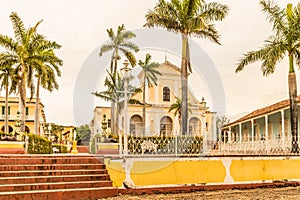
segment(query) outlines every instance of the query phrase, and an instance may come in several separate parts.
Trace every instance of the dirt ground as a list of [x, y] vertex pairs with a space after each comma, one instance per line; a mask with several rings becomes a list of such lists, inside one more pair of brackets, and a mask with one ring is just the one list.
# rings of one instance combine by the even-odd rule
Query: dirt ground
[[121, 195], [117, 197], [107, 198], [107, 200], [136, 200], [140, 199], [147, 200], [200, 200], [198, 199], [205, 200], [296, 200], [300, 199], [300, 186], [296, 187], [292, 187], [274, 188], [266, 188], [238, 190], [231, 190], [209, 191], [202, 191], [189, 193], [171, 194], [165, 194], [143, 195], [135, 196], [125, 195]]

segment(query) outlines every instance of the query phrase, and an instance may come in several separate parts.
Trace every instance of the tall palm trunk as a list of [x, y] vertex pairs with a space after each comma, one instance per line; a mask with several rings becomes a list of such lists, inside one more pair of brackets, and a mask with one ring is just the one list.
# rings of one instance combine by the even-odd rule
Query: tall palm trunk
[[185, 33], [183, 33], [182, 36], [182, 53], [181, 72], [181, 83], [182, 97], [181, 116], [181, 134], [185, 135], [187, 134], [187, 130], [188, 108], [188, 95], [187, 91], [188, 83], [187, 62], [187, 45], [188, 35]]
[[119, 131], [119, 125], [118, 127], [119, 121], [119, 108], [120, 110], [119, 104], [120, 103], [116, 102], [116, 108], [115, 112], [116, 116], [115, 114], [115, 121], [117, 134]]
[[294, 71], [293, 62], [293, 55], [289, 55], [289, 59], [290, 71], [288, 77], [289, 96], [290, 102], [290, 117], [291, 121], [290, 122], [291, 126], [292, 142], [292, 151], [293, 153], [297, 153], [299, 152], [298, 139], [298, 112], [297, 93], [297, 86], [296, 75]]
[[111, 101], [111, 133], [118, 134], [118, 132], [116, 130], [116, 125], [115, 118], [116, 114], [115, 109], [115, 102], [113, 101]]
[[[118, 112], [116, 112], [116, 102], [112, 101], [111, 106], [111, 121], [112, 133], [117, 134], [118, 134], [119, 130], [118, 119], [117, 120], [118, 116]], [[118, 49], [116, 49], [116, 53], [114, 59], [113, 71], [112, 74], [113, 72], [114, 81], [118, 80], [117, 79], [117, 61], [118, 53]], [[117, 88], [114, 88], [114, 92], [117, 92], [116, 89]]]
[[5, 133], [7, 134], [9, 133], [8, 120], [8, 91], [9, 93], [8, 86], [8, 80], [5, 86]]
[[143, 136], [147, 135], [146, 134], [146, 106], [145, 102], [146, 90], [145, 92], [146, 86], [146, 77], [144, 73], [144, 77], [143, 90], [143, 127], [144, 131]]
[[21, 119], [21, 123], [20, 130], [21, 132], [25, 132], [25, 117], [26, 101], [26, 85], [24, 75], [21, 75], [24, 77], [20, 79], [19, 84], [19, 108]]
[[35, 112], [34, 127], [34, 133], [38, 135], [40, 135], [39, 129], [40, 123], [39, 108], [39, 89], [40, 85], [41, 77], [38, 77], [37, 82], [36, 98], [35, 105]]

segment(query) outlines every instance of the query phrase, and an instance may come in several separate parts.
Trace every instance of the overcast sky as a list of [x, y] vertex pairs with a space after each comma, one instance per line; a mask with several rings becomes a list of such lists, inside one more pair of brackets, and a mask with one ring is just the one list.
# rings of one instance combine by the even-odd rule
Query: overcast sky
[[[156, 0], [112, 0], [108, 1], [96, 0], [28, 0], [24, 1], [14, 0], [2, 0], [0, 8], [0, 33], [12, 36], [13, 32], [9, 16], [12, 11], [17, 12], [27, 27], [32, 26], [38, 21], [43, 19], [43, 23], [39, 27], [38, 31], [63, 46], [58, 54], [63, 60], [62, 76], [59, 80], [60, 89], [51, 93], [42, 91], [41, 99], [45, 107], [47, 121], [68, 125], [89, 123], [92, 117], [92, 110], [90, 110], [90, 116], [86, 116], [75, 124], [74, 115], [73, 94], [79, 73], [89, 56], [94, 52], [98, 52], [98, 48], [108, 39], [106, 29], [111, 28], [115, 29], [118, 25], [123, 24], [130, 30], [142, 29], [145, 22], [144, 17], [148, 10], [154, 7]], [[279, 64], [275, 73], [267, 77], [263, 77], [260, 68], [260, 63], [249, 65], [245, 70], [238, 74], [234, 73], [237, 61], [241, 58], [242, 54], [262, 46], [264, 41], [271, 33], [271, 27], [266, 18], [266, 14], [262, 13], [259, 1], [252, 0], [248, 1], [225, 0], [221, 2], [230, 6], [230, 12], [224, 21], [217, 23], [217, 28], [221, 36], [221, 47], [203, 39], [192, 38], [196, 43], [204, 50], [213, 62], [220, 76], [224, 88], [226, 104], [226, 115], [231, 116], [251, 111], [287, 98], [287, 77], [288, 69], [286, 60]], [[296, 4], [296, 0], [277, 2], [282, 6], [289, 2]], [[164, 62], [164, 52], [161, 56], [157, 56], [158, 62]], [[174, 65], [180, 66], [180, 62], [173, 58]], [[206, 91], [198, 91], [196, 86], [195, 93], [203, 93], [205, 97]], [[197, 85], [194, 81], [190, 81], [190, 86]], [[142, 53], [138, 59], [143, 59]], [[96, 103], [89, 107], [95, 107]], [[211, 97], [207, 96], [208, 102]], [[104, 75], [99, 73], [99, 77]], [[101, 87], [95, 85], [95, 88]]]

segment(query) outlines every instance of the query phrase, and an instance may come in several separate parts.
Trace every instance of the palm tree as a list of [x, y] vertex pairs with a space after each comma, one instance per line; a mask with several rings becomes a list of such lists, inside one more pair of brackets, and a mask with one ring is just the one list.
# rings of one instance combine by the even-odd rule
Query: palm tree
[[[182, 109], [181, 111], [182, 105], [182, 101], [179, 97], [175, 97], [176, 100], [175, 103], [171, 104], [169, 108], [168, 112], [170, 112], [174, 111], [174, 115], [177, 116], [178, 114], [179, 125], [181, 126], [182, 117], [181, 113]], [[189, 112], [192, 113], [191, 109], [188, 109]]]
[[158, 71], [157, 70], [159, 66], [159, 63], [153, 62], [150, 63], [151, 57], [151, 55], [150, 54], [146, 54], [146, 57], [144, 62], [140, 60], [139, 61], [138, 65], [142, 68], [143, 80], [143, 119], [144, 135], [146, 132], [146, 125], [145, 127], [146, 121], [146, 104], [145, 100], [146, 88], [146, 83], [148, 87], [152, 87], [153, 85], [157, 86], [157, 75], [163, 75]]
[[[9, 131], [8, 122], [8, 99], [9, 93], [10, 93], [14, 90], [12, 89], [16, 86], [13, 85], [14, 81], [12, 80], [14, 77], [14, 69], [10, 66], [1, 66], [0, 71], [0, 82], [1, 80], [0, 90], [5, 89], [5, 120], [4, 131], [7, 135]], [[0, 56], [1, 58], [1, 53]], [[10, 86], [10, 90], [9, 88]]]
[[33, 67], [40, 61], [35, 55], [35, 50], [39, 42], [38, 37], [36, 30], [38, 26], [42, 21], [37, 22], [35, 26], [25, 29], [24, 24], [16, 12], [12, 12], [10, 16], [12, 23], [14, 31], [14, 38], [8, 37], [10, 36], [0, 35], [0, 45], [7, 50], [1, 54], [0, 61], [0, 66], [8, 65], [10, 66], [14, 66], [16, 71], [18, 75], [17, 84], [19, 96], [19, 108], [21, 116], [21, 131], [24, 132], [25, 130], [25, 119], [26, 97], [26, 87], [30, 89], [30, 93], [32, 98], [34, 92], [33, 81]]
[[[138, 52], [139, 50], [138, 46], [128, 40], [133, 39], [136, 35], [131, 31], [127, 31], [125, 28], [124, 24], [123, 24], [117, 28], [117, 32], [115, 33], [112, 28], [108, 29], [107, 30], [107, 31], [110, 41], [109, 41], [102, 45], [100, 51], [99, 56], [101, 56], [105, 53], [111, 51], [113, 51], [112, 55], [111, 60], [110, 72], [113, 73], [113, 76], [116, 80], [117, 74], [117, 63], [121, 58], [119, 52], [119, 51], [124, 54], [127, 59], [133, 67], [136, 65], [136, 59], [133, 53], [131, 52]], [[114, 133], [116, 128], [115, 117], [115, 103], [111, 101], [111, 118], [112, 130]]]
[[229, 8], [225, 5], [219, 3], [213, 2], [207, 4], [202, 0], [171, 0], [170, 2], [165, 0], [159, 0], [153, 11], [150, 10], [146, 16], [147, 23], [143, 26], [152, 27], [162, 27], [170, 31], [181, 34], [182, 38], [182, 50], [181, 73], [182, 102], [182, 123], [181, 130], [184, 135], [187, 131], [188, 100], [188, 70], [191, 72], [189, 44], [188, 41], [189, 37], [194, 36], [201, 38], [207, 38], [220, 45], [219, 39], [219, 35], [212, 22], [216, 21], [220, 21], [224, 19], [228, 12]]
[[292, 152], [299, 152], [298, 141], [298, 120], [297, 95], [297, 87], [296, 76], [294, 67], [294, 63], [300, 67], [300, 4], [294, 7], [292, 4], [287, 4], [286, 8], [282, 9], [272, 1], [260, 1], [263, 12], [267, 13], [269, 22], [272, 23], [274, 34], [267, 39], [263, 47], [256, 51], [251, 51], [245, 54], [238, 64], [236, 70], [236, 72], [243, 70], [245, 66], [256, 61], [261, 60], [262, 62], [261, 70], [265, 76], [274, 73], [277, 62], [278, 64], [283, 59], [285, 55], [288, 55], [289, 61], [288, 83], [289, 89], [290, 109], [292, 141]]
[[[105, 81], [104, 85], [108, 88], [104, 91], [91, 93], [96, 96], [101, 98], [106, 101], [114, 102], [116, 105], [116, 114], [117, 112], [116, 119], [116, 129], [118, 129], [118, 127], [119, 115], [124, 105], [124, 93], [115, 91], [124, 91], [124, 86], [125, 80], [121, 77], [119, 73], [117, 73], [117, 76], [115, 80], [113, 73], [111, 73], [107, 71], [108, 75], [105, 80]], [[141, 91], [129, 84], [128, 87], [128, 92], [132, 94], [138, 93]], [[141, 105], [142, 103], [135, 99], [129, 99], [129, 103], [132, 104], [139, 104]], [[129, 81], [133, 79], [132, 75], [130, 78], [129, 76]], [[115, 132], [111, 132], [115, 134], [117, 133]]]
[[45, 89], [51, 92], [55, 89], [58, 89], [58, 84], [56, 80], [56, 74], [59, 78], [61, 76], [61, 72], [58, 66], [62, 66], [63, 62], [63, 61], [56, 56], [54, 52], [54, 49], [58, 49], [62, 47], [61, 46], [55, 42], [45, 40], [45, 39], [42, 35], [40, 40], [39, 45], [36, 49], [36, 53], [37, 52], [35, 56], [38, 57], [41, 62], [38, 62], [34, 67], [36, 74], [37, 83], [36, 90], [35, 112], [34, 129], [35, 134], [39, 134], [40, 118], [39, 113], [40, 115], [39, 109], [40, 101], [39, 96], [40, 86]]

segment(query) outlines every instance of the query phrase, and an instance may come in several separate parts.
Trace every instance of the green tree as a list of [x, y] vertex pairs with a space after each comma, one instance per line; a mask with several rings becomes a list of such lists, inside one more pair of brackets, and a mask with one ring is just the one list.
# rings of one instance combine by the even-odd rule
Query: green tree
[[[110, 73], [112, 73], [115, 80], [117, 77], [117, 66], [118, 60], [120, 60], [121, 59], [120, 52], [124, 54], [125, 56], [129, 61], [132, 67], [136, 65], [136, 59], [133, 53], [134, 52], [138, 52], [139, 50], [138, 46], [130, 41], [130, 39], [134, 38], [136, 35], [131, 31], [126, 30], [124, 24], [123, 24], [117, 28], [117, 32], [115, 33], [112, 28], [108, 29], [107, 30], [108, 35], [109, 37], [109, 41], [102, 45], [100, 51], [99, 56], [101, 56], [105, 53], [110, 51], [114, 51], [112, 53], [111, 60]], [[116, 119], [115, 104], [113, 100], [111, 103], [111, 117], [112, 131], [115, 132], [116, 126]]]
[[[0, 80], [1, 84], [0, 85], [0, 90], [5, 89], [5, 120], [4, 131], [7, 135], [9, 131], [8, 122], [8, 97], [10, 92], [14, 91], [15, 85], [15, 81], [13, 80], [15, 76], [14, 74], [14, 70], [11, 65], [10, 67], [9, 65], [7, 66], [1, 66], [0, 69]], [[0, 53], [0, 57], [1, 59], [1, 55]]]
[[91, 131], [88, 125], [83, 125], [81, 126], [76, 128], [77, 133], [77, 137], [76, 139], [78, 142], [89, 141], [91, 136]]
[[188, 70], [192, 72], [190, 61], [190, 54], [188, 41], [189, 37], [194, 36], [201, 38], [207, 38], [220, 45], [219, 39], [219, 35], [212, 22], [216, 21], [220, 21], [224, 19], [228, 12], [229, 8], [225, 5], [215, 2], [207, 3], [203, 0], [173, 0], [169, 1], [163, 0], [159, 0], [153, 11], [150, 10], [146, 15], [146, 19], [147, 23], [143, 26], [152, 27], [162, 27], [170, 31], [181, 34], [182, 38], [182, 50], [181, 73], [182, 102], [182, 109], [181, 113], [182, 115], [181, 130], [182, 134], [187, 133], [188, 97]]
[[[107, 89], [104, 91], [91, 93], [96, 96], [101, 98], [106, 101], [114, 102], [116, 105], [116, 114], [117, 112], [116, 119], [116, 128], [117, 132], [113, 132], [111, 133], [117, 134], [119, 126], [118, 125], [119, 119], [119, 115], [124, 106], [124, 98], [125, 96], [123, 92], [120, 91], [124, 91], [124, 86], [125, 80], [118, 72], [115, 80], [113, 73], [111, 73], [107, 71], [108, 74], [105, 80], [104, 86], [105, 85]], [[141, 90], [129, 84], [128, 87], [128, 93], [134, 94], [137, 93], [141, 92]], [[129, 99], [129, 103], [132, 104], [138, 104], [142, 105], [142, 104], [139, 100], [135, 99]], [[132, 75], [130, 78], [129, 76], [129, 81], [133, 79]]]
[[273, 30], [274, 34], [269, 37], [265, 42], [264, 46], [258, 50], [246, 53], [237, 65], [236, 72], [243, 70], [245, 66], [256, 61], [260, 60], [262, 61], [261, 70], [265, 76], [269, 75], [275, 72], [276, 65], [287, 55], [289, 60], [289, 65], [288, 82], [289, 92], [291, 125], [292, 141], [292, 152], [299, 152], [298, 141], [298, 117], [297, 94], [297, 85], [294, 64], [300, 66], [300, 6], [299, 2], [294, 8], [292, 4], [287, 4], [286, 8], [282, 9], [272, 1], [260, 1], [263, 12], [267, 13], [268, 19], [273, 26]]
[[[182, 117], [181, 112], [182, 108], [181, 110], [182, 106], [182, 101], [179, 97], [175, 97], [176, 100], [175, 103], [171, 104], [169, 108], [168, 112], [170, 112], [174, 111], [174, 115], [177, 116], [178, 114], [178, 118], [180, 126], [181, 126]], [[189, 112], [192, 113], [192, 112], [189, 108]]]
[[143, 80], [142, 86], [143, 88], [143, 119], [144, 135], [146, 132], [146, 125], [145, 127], [146, 121], [146, 103], [145, 98], [146, 90], [146, 86], [147, 84], [148, 88], [153, 86], [153, 85], [157, 86], [157, 75], [161, 76], [162, 74], [158, 71], [159, 63], [153, 62], [150, 63], [151, 59], [151, 55], [150, 54], [146, 54], [146, 57], [144, 62], [140, 60], [139, 59], [138, 65], [142, 68]]
[[45, 89], [51, 92], [55, 89], [58, 89], [58, 84], [56, 80], [56, 76], [60, 77], [61, 76], [61, 72], [59, 67], [63, 65], [63, 61], [56, 56], [54, 50], [61, 48], [61, 46], [55, 42], [46, 40], [43, 36], [39, 35], [39, 41], [38, 45], [36, 49], [35, 57], [41, 61], [34, 66], [36, 81], [37, 81], [36, 88], [35, 114], [34, 126], [34, 130], [35, 134], [39, 134], [40, 118], [40, 109], [39, 104], [40, 106], [40, 101], [39, 96], [40, 86]]
[[25, 29], [24, 24], [19, 16], [13, 11], [10, 16], [14, 32], [14, 38], [8, 37], [10, 36], [0, 35], [0, 45], [5, 48], [5, 52], [1, 53], [0, 62], [0, 66], [14, 66], [16, 74], [18, 74], [17, 82], [17, 86], [19, 95], [19, 109], [21, 116], [21, 131], [24, 132], [25, 130], [25, 119], [26, 97], [26, 87], [30, 89], [31, 98], [34, 94], [33, 73], [33, 66], [35, 66], [41, 61], [36, 55], [36, 48], [40, 41], [39, 36], [36, 32], [37, 28], [42, 21], [37, 22], [35, 26]]

